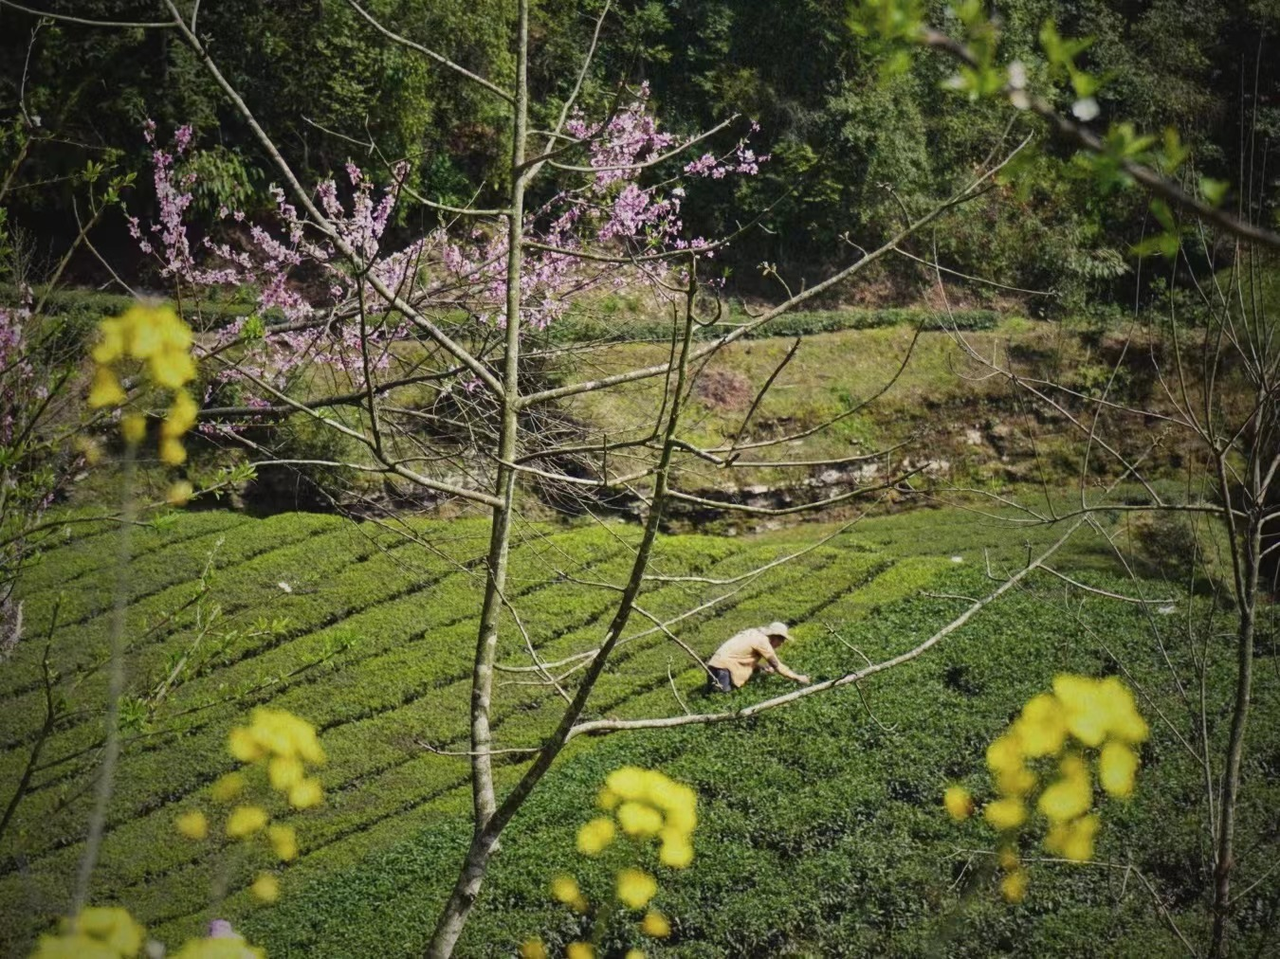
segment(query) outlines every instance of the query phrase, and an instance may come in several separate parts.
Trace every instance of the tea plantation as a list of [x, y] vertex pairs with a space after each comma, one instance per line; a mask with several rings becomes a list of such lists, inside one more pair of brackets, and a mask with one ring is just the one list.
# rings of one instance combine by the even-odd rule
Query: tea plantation
[[[417, 956], [468, 841], [469, 781], [463, 749], [486, 520], [406, 521], [395, 528], [306, 513], [256, 518], [215, 511], [168, 515], [131, 533], [128, 581], [117, 584], [119, 530], [76, 523], [22, 580], [27, 639], [0, 672], [0, 783], [18, 783], [45, 720], [44, 643], [63, 701], [12, 826], [0, 842], [0, 943], [16, 956], [63, 910], [75, 876], [101, 747], [113, 605], [123, 595], [129, 690], [122, 712], [127, 737], [95, 883], [95, 901], [126, 904], [155, 937], [173, 943], [222, 915], [273, 956]], [[1183, 742], [1192, 725], [1186, 690], [1196, 656], [1209, 654], [1204, 693], [1211, 740], [1221, 740], [1234, 667], [1228, 644], [1202, 651], [1184, 640], [1187, 625], [1224, 612], [1179, 598], [1173, 607], [1114, 602], [1039, 573], [921, 658], [866, 682], [735, 723], [577, 739], [506, 834], [460, 954], [508, 957], [533, 934], [555, 947], [579, 937], [588, 922], [550, 899], [549, 878], [572, 871], [595, 902], [607, 899], [612, 860], [584, 861], [573, 845], [606, 773], [627, 762], [656, 768], [697, 788], [700, 816], [693, 867], [680, 873], [654, 866], [674, 934], [650, 955], [1164, 955], [1179, 951], [1168, 920], [1198, 930], [1206, 886], [1203, 771]], [[1010, 529], [967, 512], [928, 511], [869, 519], [755, 578], [726, 581], [812, 545], [834, 528], [805, 527], [748, 537], [674, 536], [660, 540], [652, 582], [640, 604], [662, 620], [699, 607], [671, 629], [704, 657], [737, 629], [780, 618], [794, 625], [784, 658], [797, 669], [825, 679], [910, 649], [997, 585], [988, 574], [1014, 568], [1059, 529]], [[1096, 866], [1037, 861], [1035, 845], [1024, 848], [1033, 884], [1020, 905], [1001, 901], [989, 876], [992, 835], [979, 819], [954, 824], [941, 810], [941, 791], [952, 781], [988, 796], [983, 751], [1025, 701], [1063, 671], [1127, 676], [1152, 727], [1132, 802], [1104, 802]], [[324, 805], [287, 817], [297, 828], [303, 855], [283, 869], [280, 903], [257, 906], [246, 888], [268, 859], [239, 847], [183, 840], [173, 829], [178, 813], [208, 804], [212, 781], [236, 766], [224, 747], [229, 729], [267, 702], [316, 723], [327, 755]], [[637, 531], [611, 523], [521, 528], [507, 594], [523, 629], [506, 617], [499, 660], [511, 666], [562, 659], [599, 643], [617, 594], [590, 584], [624, 579]], [[700, 672], [683, 650], [636, 616], [592, 698], [589, 717], [657, 716], [741, 705], [792, 688], [784, 679], [761, 677], [727, 699], [706, 699]], [[1264, 643], [1241, 817], [1241, 888], [1258, 879], [1264, 909], [1241, 919], [1240, 946], [1266, 953], [1279, 894], [1258, 846], [1275, 843], [1280, 705], [1273, 645]], [[500, 672], [494, 721], [500, 747], [533, 746], [550, 730], [564, 701], [527, 671]], [[1170, 596], [1168, 583], [1119, 579], [1099, 540], [1081, 532], [1060, 562], [1077, 580], [1130, 595]], [[605, 941], [611, 950], [641, 945], [634, 924], [614, 915]], [[500, 756], [499, 781], [508, 785], [522, 769], [519, 751]], [[221, 887], [228, 898], [211, 912], [210, 889]]]

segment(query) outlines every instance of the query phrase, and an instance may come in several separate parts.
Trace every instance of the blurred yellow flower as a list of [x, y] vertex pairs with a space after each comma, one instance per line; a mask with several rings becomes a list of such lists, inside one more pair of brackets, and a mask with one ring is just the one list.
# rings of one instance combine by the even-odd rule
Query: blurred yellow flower
[[644, 934], [656, 938], [667, 938], [671, 932], [670, 922], [660, 913], [654, 910], [649, 910], [641, 921], [641, 929]]
[[198, 406], [187, 391], [181, 389], [176, 391], [170, 407], [161, 428], [162, 437], [176, 438], [181, 436], [195, 425], [198, 411]]
[[187, 458], [186, 449], [179, 440], [171, 438], [161, 438], [158, 453], [160, 461], [171, 466], [178, 466], [185, 462]]
[[211, 794], [215, 801], [222, 802], [227, 802], [237, 797], [243, 790], [245, 786], [245, 778], [241, 772], [232, 772], [225, 774], [215, 781], [211, 789]]
[[985, 820], [995, 828], [1002, 831], [1015, 829], [1023, 824], [1027, 817], [1026, 808], [1020, 799], [1010, 797], [1000, 799], [987, 803], [983, 810]]
[[273, 789], [282, 792], [288, 791], [305, 778], [305, 769], [300, 761], [290, 756], [278, 756], [271, 759], [268, 764], [268, 778]]
[[323, 800], [323, 792], [318, 780], [312, 778], [303, 780], [292, 787], [288, 793], [288, 800], [291, 806], [299, 810], [313, 807], [320, 804]]
[[991, 743], [986, 752], [986, 758], [989, 769], [996, 773], [1020, 770], [1024, 764], [1024, 754], [1021, 743], [1018, 737], [1011, 733], [1007, 733]]
[[1005, 796], [1024, 796], [1034, 788], [1037, 783], [1037, 777], [1033, 772], [1025, 767], [1002, 770], [996, 774], [996, 789]]
[[134, 956], [141, 949], [145, 936], [144, 930], [125, 909], [117, 907], [85, 907], [71, 924], [71, 931], [85, 935], [105, 945], [120, 956]]
[[124, 391], [115, 373], [106, 367], [97, 367], [88, 398], [88, 405], [95, 409], [120, 405], [127, 400], [127, 395]]
[[1062, 674], [1054, 678], [1055, 693], [1065, 708], [1068, 727], [1073, 735], [1087, 746], [1096, 747], [1109, 737], [1131, 744], [1144, 742], [1150, 733], [1147, 724], [1138, 713], [1131, 691], [1115, 676], [1097, 680], [1088, 677]]
[[31, 959], [119, 959], [120, 954], [101, 942], [81, 933], [65, 933], [57, 935], [42, 935], [37, 944], [36, 949], [31, 955]]
[[180, 834], [194, 840], [202, 840], [206, 838], [208, 833], [208, 823], [205, 814], [198, 810], [192, 810], [181, 814], [175, 819], [175, 827]]
[[1007, 845], [1000, 848], [997, 855], [997, 861], [1001, 868], [1007, 871], [1012, 871], [1016, 869], [1020, 866], [1020, 861], [1016, 849]]
[[1126, 798], [1131, 797], [1134, 787], [1135, 777], [1139, 762], [1137, 755], [1128, 746], [1118, 742], [1109, 742], [1102, 748], [1099, 759], [1099, 777], [1102, 786], [1107, 793], [1115, 797]]
[[298, 854], [298, 846], [296, 833], [293, 827], [286, 825], [269, 825], [268, 830], [268, 836], [275, 854], [281, 861], [290, 861], [296, 858]]
[[1102, 680], [1100, 684], [1100, 695], [1108, 712], [1109, 734], [1123, 743], [1137, 744], [1145, 741], [1149, 735], [1149, 729], [1145, 721], [1138, 712], [1131, 691], [1115, 676]]
[[1019, 869], [1005, 875], [1000, 884], [1000, 890], [1006, 901], [1013, 903], [1022, 901], [1025, 897], [1029, 882], [1028, 875], [1025, 870]]
[[188, 480], [178, 480], [171, 484], [166, 492], [166, 502], [174, 506], [182, 506], [188, 504], [194, 493], [193, 485]]
[[520, 952], [521, 959], [548, 959], [548, 953], [543, 943], [538, 939], [531, 939], [522, 944]]
[[553, 897], [581, 913], [585, 913], [589, 906], [576, 881], [571, 876], [563, 875], [553, 879], [551, 888]]
[[253, 762], [260, 758], [264, 755], [264, 751], [250, 729], [242, 727], [236, 727], [229, 732], [228, 747], [230, 752], [233, 757], [243, 762]]
[[1042, 693], [1032, 698], [1024, 707], [1013, 728], [1026, 756], [1032, 758], [1056, 754], [1061, 750], [1067, 733], [1066, 712], [1061, 702], [1052, 694]]
[[663, 830], [661, 834], [662, 843], [660, 848], [659, 857], [662, 864], [672, 868], [682, 869], [687, 867], [691, 864], [694, 854], [694, 850], [688, 835], [679, 831], [668, 828]]
[[657, 882], [650, 874], [633, 868], [626, 868], [618, 872], [616, 889], [618, 899], [623, 903], [633, 909], [639, 909], [645, 906], [657, 891]]
[[1092, 788], [1089, 773], [1083, 759], [1075, 755], [1067, 755], [1060, 764], [1060, 777], [1047, 787], [1040, 796], [1038, 808], [1051, 822], [1058, 823], [1074, 818], [1087, 811], [1092, 802]]
[[616, 811], [618, 821], [624, 831], [629, 835], [642, 837], [656, 835], [663, 827], [663, 817], [658, 810], [644, 803], [633, 801], [628, 801], [621, 804]]
[[232, 838], [243, 838], [249, 836], [262, 829], [268, 823], [268, 813], [260, 807], [256, 806], [241, 805], [233, 809], [227, 820], [226, 829], [227, 835]]
[[972, 814], [974, 807], [973, 801], [968, 790], [963, 787], [952, 785], [945, 790], [943, 800], [944, 806], [949, 816], [958, 821], [966, 819]]
[[595, 955], [595, 950], [593, 946], [589, 944], [581, 942], [575, 942], [568, 945], [566, 949], [566, 959], [594, 959]]
[[124, 416], [121, 420], [121, 433], [127, 443], [135, 446], [139, 444], [145, 439], [146, 429], [146, 417], [139, 413], [132, 413]]
[[599, 790], [597, 797], [597, 803], [599, 807], [607, 811], [611, 811], [617, 807], [622, 799], [606, 785]]
[[615, 835], [615, 828], [611, 818], [597, 817], [582, 826], [577, 835], [577, 848], [581, 853], [591, 856], [597, 855], [612, 842]]
[[1086, 815], [1071, 821], [1058, 823], [1051, 827], [1045, 839], [1046, 848], [1061, 855], [1065, 858], [1079, 862], [1084, 862], [1093, 858], [1094, 842], [1100, 823], [1098, 815]]
[[99, 342], [90, 353], [91, 357], [96, 364], [104, 366], [115, 362], [124, 356], [125, 348], [125, 330], [123, 321], [118, 318], [104, 319], [99, 324]]
[[646, 798], [648, 781], [647, 771], [633, 766], [625, 766], [611, 772], [606, 779], [606, 787], [622, 799], [638, 800]]
[[247, 945], [240, 936], [205, 938], [190, 940], [174, 955], [172, 959], [265, 959], [265, 951]]
[[260, 873], [250, 888], [251, 893], [259, 900], [268, 903], [272, 903], [278, 900], [280, 894], [279, 881], [273, 873]]

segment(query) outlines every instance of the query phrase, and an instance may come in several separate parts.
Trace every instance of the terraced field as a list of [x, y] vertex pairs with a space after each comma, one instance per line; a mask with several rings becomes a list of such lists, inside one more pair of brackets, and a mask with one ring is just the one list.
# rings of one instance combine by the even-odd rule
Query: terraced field
[[[127, 575], [118, 586], [117, 533], [77, 525], [23, 580], [28, 639], [0, 672], [0, 783], [17, 783], [44, 721], [43, 637], [54, 625], [50, 656], [67, 706], [43, 748], [31, 789], [0, 847], [0, 938], [14, 955], [65, 905], [82, 846], [92, 778], [99, 756], [113, 597], [123, 589], [130, 696], [124, 714], [129, 733], [95, 882], [96, 900], [124, 903], [159, 938], [172, 943], [208, 921], [211, 882], [224, 883], [230, 895], [215, 913], [231, 917], [274, 955], [412, 955], [420, 949], [465, 843], [466, 760], [439, 753], [463, 746], [486, 521], [413, 522], [398, 530], [302, 513], [259, 519], [208, 511], [171, 517], [133, 533]], [[565, 942], [578, 927], [544, 895], [552, 868], [574, 867], [571, 838], [606, 770], [623, 762], [648, 762], [697, 785], [705, 806], [696, 868], [671, 880], [672, 951], [683, 956], [924, 949], [954, 894], [949, 852], [983, 838], [937, 816], [937, 794], [946, 779], [980, 771], [983, 744], [1056, 670], [1108, 671], [1120, 656], [1161, 703], [1175, 691], [1133, 607], [1067, 605], [1061, 581], [1023, 592], [937, 652], [861, 691], [847, 690], [735, 726], [577, 741], [509, 835], [462, 951], [469, 955], [507, 955], [532, 931]], [[822, 677], [910, 648], [986, 588], [981, 549], [993, 546], [997, 566], [1051, 531], [1010, 533], [961, 514], [928, 513], [868, 521], [756, 577], [721, 585], [763, 564], [814, 545], [823, 531], [808, 527], [749, 538], [682, 536], [661, 540], [654, 565], [656, 579], [640, 601], [646, 612], [664, 621], [693, 609], [672, 630], [704, 656], [733, 630], [777, 618], [797, 624], [789, 661]], [[327, 754], [324, 806], [292, 816], [304, 854], [281, 872], [286, 896], [278, 907], [257, 907], [245, 891], [266, 857], [176, 839], [173, 817], [206, 800], [212, 781], [235, 765], [223, 748], [228, 729], [265, 702], [316, 722]], [[632, 527], [598, 525], [525, 527], [513, 552], [508, 598], [520, 617], [500, 635], [500, 662], [515, 666], [564, 659], [598, 643], [616, 595], [595, 585], [623, 579], [637, 535]], [[638, 616], [588, 707], [592, 716], [667, 715], [702, 706], [699, 672], [682, 650]], [[1012, 928], [1056, 942], [1055, 925], [1117, 907], [1103, 876], [1072, 877], [1074, 896], [1012, 909], [979, 907], [981, 955]], [[495, 700], [495, 729], [503, 748], [537, 744], [555, 718], [560, 695], [525, 672], [503, 672]], [[1194, 791], [1195, 771], [1157, 735], [1144, 761], [1153, 773]], [[1149, 908], [1125, 893], [1126, 934], [1167, 936]], [[1149, 838], [1155, 811], [1135, 805], [1115, 831], [1128, 844]], [[784, 680], [764, 679], [736, 696], [743, 701], [781, 692]], [[1085, 542], [1073, 561], [1101, 582], [1098, 556]], [[498, 769], [504, 783], [521, 770], [513, 757]], [[1274, 690], [1263, 690], [1259, 710], [1275, 710]]]

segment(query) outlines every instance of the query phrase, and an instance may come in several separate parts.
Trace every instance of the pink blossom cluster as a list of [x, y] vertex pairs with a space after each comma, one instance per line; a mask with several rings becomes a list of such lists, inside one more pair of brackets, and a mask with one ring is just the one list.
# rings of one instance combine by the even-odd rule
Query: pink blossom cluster
[[[758, 174], [760, 163], [767, 162], [770, 158], [769, 154], [758, 156], [748, 146], [748, 139], [744, 138], [738, 142], [733, 150], [719, 157], [711, 153], [707, 153], [685, 165], [684, 172], [692, 176], [721, 179], [731, 174], [752, 175]], [[751, 125], [751, 133], [759, 131], [759, 125], [753, 121]]]
[[26, 328], [31, 316], [31, 289], [24, 284], [19, 287], [19, 304], [15, 307], [0, 307], [0, 446], [9, 447], [23, 424], [23, 415], [28, 414], [48, 396], [48, 387], [39, 376], [28, 348]]
[[[408, 173], [407, 163], [394, 166], [391, 186], [381, 191], [354, 162], [345, 164], [347, 185], [325, 179], [313, 193], [324, 222], [312, 223], [274, 186], [275, 226], [247, 225], [242, 211], [220, 210], [233, 240], [203, 240], [203, 262], [197, 264], [187, 230], [193, 176], [174, 173], [193, 146], [190, 126], [176, 130], [171, 150], [153, 149], [153, 167], [160, 219], [146, 231], [134, 217], [129, 228], [143, 250], [159, 258], [162, 274], [197, 295], [212, 288], [249, 286], [256, 289], [259, 311], [278, 310], [287, 322], [268, 326], [236, 353], [241, 377], [283, 391], [303, 360], [319, 361], [360, 379], [366, 348], [373, 367], [383, 369], [394, 359], [393, 345], [414, 332], [409, 322], [390, 322], [392, 298], [375, 292], [379, 287], [419, 309], [464, 309], [478, 324], [506, 327], [507, 225], [502, 217], [457, 236], [441, 228], [390, 251], [383, 241]], [[635, 101], [595, 124], [577, 112], [564, 126], [584, 152], [589, 173], [579, 186], [565, 188], [522, 219], [526, 239], [521, 276], [522, 328], [543, 329], [563, 315], [576, 295], [601, 284], [649, 283], [664, 276], [672, 254], [685, 250], [715, 252], [705, 238], [686, 238], [680, 211], [686, 193], [678, 180], [647, 184], [645, 175], [659, 160], [680, 152], [676, 137], [659, 130], [644, 86]], [[767, 157], [756, 157], [744, 140], [722, 157], [707, 154], [683, 167], [687, 175], [719, 179], [730, 174], [752, 175]], [[213, 350], [243, 339], [250, 320], [244, 319], [216, 331]], [[297, 280], [303, 266], [319, 267], [327, 295], [317, 295], [313, 269], [308, 287]], [[155, 126], [149, 122], [145, 136], [155, 146]]]

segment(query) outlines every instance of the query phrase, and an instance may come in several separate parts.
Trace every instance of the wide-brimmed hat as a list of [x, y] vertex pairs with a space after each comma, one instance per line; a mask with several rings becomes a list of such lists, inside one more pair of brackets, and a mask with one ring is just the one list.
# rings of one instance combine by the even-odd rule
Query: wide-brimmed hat
[[764, 628], [766, 635], [779, 637], [783, 640], [788, 640], [791, 638], [786, 624], [782, 622], [775, 622]]

